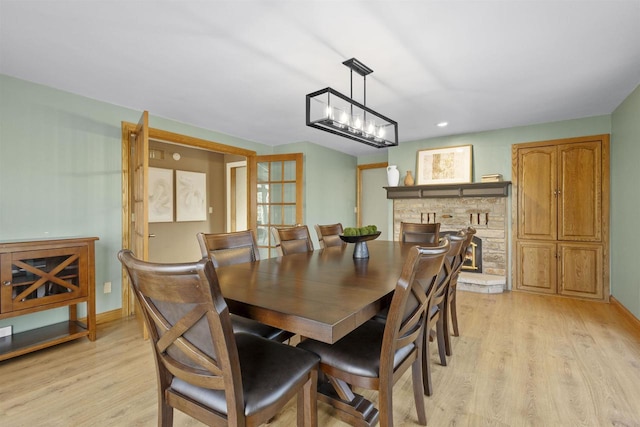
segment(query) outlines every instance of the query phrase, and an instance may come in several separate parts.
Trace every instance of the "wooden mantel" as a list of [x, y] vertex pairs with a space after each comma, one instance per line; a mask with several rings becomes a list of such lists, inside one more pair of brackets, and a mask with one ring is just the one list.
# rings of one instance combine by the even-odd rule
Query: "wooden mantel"
[[385, 187], [388, 199], [410, 199], [433, 198], [448, 198], [471, 197], [508, 197], [508, 189], [511, 184], [511, 181], [500, 181], [498, 182], [487, 182], [456, 184], [425, 185], [409, 186]]

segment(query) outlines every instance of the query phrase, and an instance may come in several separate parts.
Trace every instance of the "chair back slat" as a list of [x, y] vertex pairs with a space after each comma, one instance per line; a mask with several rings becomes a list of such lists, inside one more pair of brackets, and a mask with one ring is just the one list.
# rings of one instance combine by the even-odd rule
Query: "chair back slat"
[[240, 231], [227, 233], [198, 233], [197, 237], [201, 251], [203, 257], [209, 257], [216, 268], [233, 264], [256, 261], [260, 259], [257, 243], [254, 235], [251, 230]]
[[297, 226], [284, 228], [276, 227], [271, 227], [272, 234], [279, 256], [289, 255], [295, 253], [313, 252], [314, 248], [310, 236], [308, 228], [306, 225], [301, 225]]
[[437, 245], [439, 241], [439, 237], [440, 223], [427, 223], [429, 224], [418, 223], [400, 222], [400, 241], [404, 243], [418, 243], [432, 245]]
[[224, 390], [242, 401], [239, 361], [228, 308], [221, 294], [215, 270], [211, 261], [205, 258], [196, 263], [174, 264], [156, 264], [136, 259], [130, 250], [121, 250], [118, 255], [129, 276], [131, 284], [142, 309], [153, 345], [156, 362], [161, 373], [165, 369], [174, 376], [192, 384], [211, 389]]
[[424, 247], [414, 246], [410, 250], [394, 292], [387, 317], [382, 346], [384, 350], [381, 356], [381, 377], [384, 369], [393, 372], [393, 358], [386, 355], [393, 355], [399, 349], [409, 345], [421, 346], [424, 323], [431, 295], [435, 288], [436, 281], [439, 273], [442, 268], [446, 253], [449, 249], [449, 241], [445, 239], [439, 247]]
[[316, 224], [315, 228], [320, 246], [321, 250], [326, 247], [341, 246], [346, 245], [346, 243], [340, 239], [339, 235], [343, 234], [343, 227], [341, 223], [335, 223], [337, 224], [322, 225]]

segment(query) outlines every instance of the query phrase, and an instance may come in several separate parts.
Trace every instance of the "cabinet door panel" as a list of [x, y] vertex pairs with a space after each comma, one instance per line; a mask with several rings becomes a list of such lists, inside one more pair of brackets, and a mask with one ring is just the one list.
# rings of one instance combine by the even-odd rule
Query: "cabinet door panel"
[[560, 195], [558, 202], [558, 240], [585, 241], [601, 241], [602, 237], [601, 222], [602, 215], [601, 202], [602, 198], [601, 179], [601, 141], [592, 141], [590, 142], [568, 144], [559, 146], [558, 151], [559, 155], [560, 179], [559, 185]]
[[29, 309], [87, 297], [87, 286], [82, 286], [87, 280], [87, 262], [86, 247], [76, 247], [16, 252], [2, 255], [2, 273], [3, 285], [1, 291], [2, 313]]
[[557, 202], [555, 194], [557, 182], [557, 164], [556, 147], [551, 146], [520, 149], [518, 153], [518, 238], [524, 239], [555, 240], [557, 235]]
[[560, 294], [570, 296], [577, 296], [585, 298], [603, 299], [603, 250], [601, 245], [595, 244], [575, 244], [567, 243], [565, 244], [559, 244], [560, 260], [560, 281], [561, 285]]
[[555, 243], [539, 242], [525, 242], [519, 241], [516, 245], [517, 268], [516, 277], [517, 282], [516, 285], [517, 289], [546, 293], [557, 293], [557, 270], [556, 247]]

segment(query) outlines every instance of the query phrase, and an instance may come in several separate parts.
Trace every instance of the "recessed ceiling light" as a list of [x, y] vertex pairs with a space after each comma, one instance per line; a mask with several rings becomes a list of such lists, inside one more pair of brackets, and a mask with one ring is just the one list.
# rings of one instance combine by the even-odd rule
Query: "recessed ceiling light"
[[448, 124], [448, 122], [444, 121], [437, 123], [436, 126], [441, 127], [446, 127]]

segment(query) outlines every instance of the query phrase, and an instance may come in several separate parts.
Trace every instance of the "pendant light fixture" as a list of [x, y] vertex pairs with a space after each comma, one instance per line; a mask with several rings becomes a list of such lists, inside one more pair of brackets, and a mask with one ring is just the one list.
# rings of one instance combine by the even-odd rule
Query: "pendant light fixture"
[[[355, 58], [351, 58], [342, 63], [350, 69], [351, 85], [351, 92], [349, 97], [329, 87], [306, 95], [306, 125], [316, 128], [378, 148], [384, 148], [398, 145], [398, 123], [380, 114], [366, 106], [366, 75], [373, 73], [371, 69]], [[353, 100], [353, 71], [363, 77], [364, 89], [363, 104]]]

